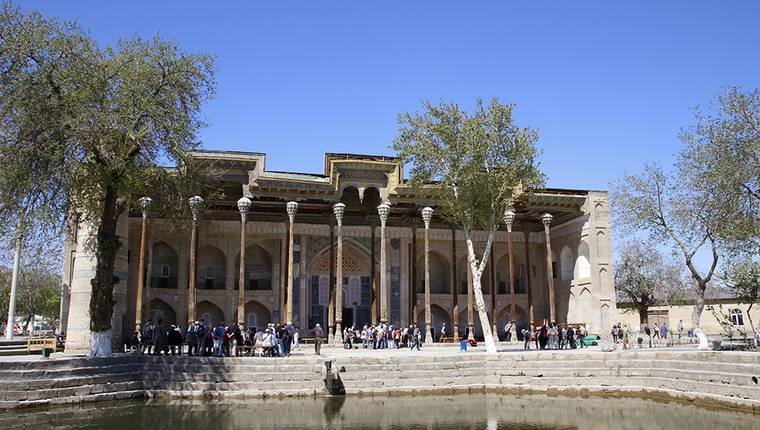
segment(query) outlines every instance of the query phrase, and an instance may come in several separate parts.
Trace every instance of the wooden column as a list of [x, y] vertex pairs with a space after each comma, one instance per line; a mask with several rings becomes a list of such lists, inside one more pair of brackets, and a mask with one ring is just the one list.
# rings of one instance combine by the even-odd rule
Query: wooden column
[[534, 315], [534, 307], [532, 295], [531, 278], [530, 251], [529, 253], [529, 232], [527, 229], [523, 229], [524, 239], [526, 266], [525, 281], [526, 279], [526, 288], [528, 303], [528, 315], [529, 323], [531, 326], [531, 330], [533, 329]]
[[142, 211], [141, 235], [140, 244], [140, 250], [138, 268], [138, 274], [135, 311], [135, 324], [137, 329], [139, 330], [142, 320], [143, 310], [142, 312], [143, 302], [143, 288], [145, 281], [145, 257], [147, 241], [148, 217], [148, 210], [152, 202], [152, 199], [148, 197], [142, 197], [139, 201]]
[[377, 224], [374, 216], [370, 218], [370, 227], [371, 231], [370, 244], [371, 274], [371, 301], [370, 299], [371, 307], [370, 311], [371, 313], [371, 323], [377, 322], [378, 318], [377, 288], [376, 274], [376, 258], [375, 254], [376, 242], [376, 230]]
[[431, 314], [430, 280], [429, 247], [429, 231], [430, 223], [433, 213], [433, 209], [429, 207], [422, 208], [422, 215], [425, 229], [424, 242], [424, 250], [425, 268], [424, 266], [425, 282], [424, 284], [425, 288], [424, 292], [425, 308], [425, 343], [429, 344], [433, 342], [431, 326], [432, 321]]
[[328, 343], [332, 343], [334, 340], [334, 336], [335, 300], [335, 250], [335, 236], [334, 231], [336, 222], [333, 217], [329, 217], [328, 220], [330, 228], [330, 246], [329, 250], [330, 260], [328, 290], [327, 325], [328, 329]]
[[410, 219], [410, 224], [412, 231], [411, 258], [411, 290], [410, 292], [411, 314], [410, 323], [417, 324], [418, 307], [417, 304], [417, 287], [418, 283], [417, 272], [417, 238], [416, 234], [418, 225], [418, 220], [415, 216]]
[[380, 317], [379, 319], [381, 323], [387, 323], [388, 319], [387, 274], [386, 241], [386, 224], [390, 208], [389, 204], [385, 203], [381, 203], [378, 207], [378, 214], [380, 218], [381, 224], [380, 257], [380, 286], [379, 290], [380, 298]]
[[196, 318], [195, 312], [196, 302], [196, 287], [197, 253], [198, 231], [198, 224], [200, 219], [203, 202], [202, 198], [198, 196], [194, 196], [189, 199], [192, 215], [191, 245], [190, 248], [190, 261], [188, 287], [188, 309], [187, 318], [188, 326], [194, 322]]
[[546, 250], [547, 274], [547, 279], [550, 313], [550, 324], [556, 321], [555, 295], [553, 277], [554, 279], [551, 254], [551, 248], [550, 227], [553, 216], [547, 213], [542, 216], [542, 221], [544, 226]]
[[458, 341], [458, 322], [459, 318], [458, 295], [457, 260], [456, 251], [456, 227], [452, 224], [451, 229], [452, 238], [451, 243], [451, 255], [452, 269], [451, 273], [452, 285], [452, 319], [453, 331], [452, 336]]
[[147, 319], [150, 314], [151, 288], [153, 252], [153, 230], [149, 228], [148, 235], [147, 255], [146, 262], [146, 278], [144, 286], [145, 290], [144, 295], [144, 301], [145, 305], [143, 306], [142, 315], [143, 320]]
[[240, 247], [238, 292], [237, 307], [237, 321], [239, 326], [242, 326], [245, 322], [245, 265], [246, 257], [245, 253], [246, 249], [246, 226], [248, 211], [251, 205], [251, 201], [247, 197], [243, 197], [237, 202], [241, 217], [241, 226]]
[[337, 248], [336, 277], [337, 283], [335, 293], [335, 327], [333, 340], [335, 344], [342, 344], [342, 315], [343, 293], [342, 284], [343, 286], [343, 271], [342, 264], [343, 260], [342, 233], [342, 221], [345, 208], [345, 204], [341, 203], [336, 203], [333, 207], [334, 214], [337, 222]]
[[504, 218], [507, 230], [507, 240], [508, 270], [509, 282], [510, 304], [510, 320], [516, 332], [516, 327], [515, 323], [516, 319], [516, 302], [515, 295], [514, 274], [513, 261], [512, 230], [515, 214], [512, 210], [507, 210], [505, 213]]
[[298, 206], [298, 203], [294, 201], [289, 201], [286, 206], [289, 222], [288, 254], [288, 271], [285, 313], [286, 311], [285, 320], [286, 324], [292, 324], [293, 306], [293, 268], [294, 226], [294, 221]]

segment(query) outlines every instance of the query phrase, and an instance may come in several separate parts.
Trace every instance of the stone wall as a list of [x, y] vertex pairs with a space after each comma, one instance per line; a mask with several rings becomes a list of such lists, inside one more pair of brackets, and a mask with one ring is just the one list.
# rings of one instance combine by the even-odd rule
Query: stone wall
[[402, 351], [393, 356], [354, 355], [334, 358], [310, 356], [285, 359], [124, 356], [102, 359], [62, 359], [47, 361], [0, 363], [0, 408], [8, 409], [56, 404], [79, 403], [131, 398], [158, 397], [172, 398], [302, 396], [325, 394], [325, 361], [330, 359], [348, 395], [478, 392], [641, 395], [674, 398], [700, 403], [760, 411], [760, 356], [756, 353], [733, 353], [670, 351], [600, 352], [594, 351], [503, 353], [493, 356], [480, 353], [459, 353], [443, 348], [433, 354], [423, 355]]

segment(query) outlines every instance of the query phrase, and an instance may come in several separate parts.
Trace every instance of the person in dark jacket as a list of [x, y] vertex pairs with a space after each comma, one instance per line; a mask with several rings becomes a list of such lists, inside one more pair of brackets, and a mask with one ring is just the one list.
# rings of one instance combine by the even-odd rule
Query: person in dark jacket
[[320, 325], [321, 324], [316, 324], [314, 329], [312, 331], [313, 335], [315, 339], [315, 353], [316, 355], [320, 355], [321, 345], [324, 334], [324, 333]]

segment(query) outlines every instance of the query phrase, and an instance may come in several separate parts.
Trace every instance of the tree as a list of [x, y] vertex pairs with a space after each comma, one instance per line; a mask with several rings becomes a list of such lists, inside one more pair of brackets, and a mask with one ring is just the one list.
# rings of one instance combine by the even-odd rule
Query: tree
[[639, 315], [640, 323], [646, 323], [648, 319], [648, 310], [650, 306], [666, 304], [683, 297], [683, 285], [681, 281], [682, 267], [677, 263], [669, 259], [658, 250], [656, 245], [639, 240], [633, 240], [622, 245], [619, 252], [619, 258], [615, 265], [615, 286], [620, 301], [631, 303]]
[[697, 108], [695, 112], [695, 123], [679, 136], [684, 144], [680, 152], [678, 169], [682, 178], [720, 220], [715, 226], [715, 234], [722, 238], [725, 245], [732, 254], [760, 254], [760, 215], [758, 211], [760, 204], [760, 91], [743, 92], [737, 88], [731, 88], [718, 96], [711, 104], [713, 109], [706, 113]]
[[[647, 165], [641, 175], [627, 175], [613, 185], [612, 199], [614, 207], [614, 218], [617, 225], [627, 234], [646, 232], [653, 243], [667, 243], [673, 246], [688, 270], [695, 283], [694, 291], [695, 303], [692, 315], [692, 326], [698, 329], [700, 319], [705, 303], [705, 293], [718, 265], [719, 257], [719, 238], [715, 235], [716, 227], [720, 220], [711, 212], [711, 208], [696, 194], [673, 176], [665, 173], [658, 165]], [[694, 257], [701, 249], [709, 249], [711, 260], [709, 268], [705, 271], [698, 269], [694, 263]]]
[[[91, 355], [106, 356], [111, 354], [111, 321], [112, 317], [115, 255], [120, 245], [116, 232], [118, 218], [137, 203], [129, 198], [150, 193], [154, 201], [154, 210], [162, 216], [174, 218], [187, 214], [186, 196], [192, 191], [203, 193], [209, 189], [202, 179], [207, 171], [188, 155], [199, 146], [195, 133], [203, 124], [200, 115], [201, 106], [215, 91], [213, 57], [183, 52], [174, 42], [159, 38], [122, 40], [114, 46], [100, 47], [77, 25], [44, 18], [36, 13], [24, 13], [6, 3], [0, 15], [0, 104], [1, 124], [0, 161], [6, 173], [0, 175], [0, 222], [22, 214], [60, 230], [66, 225], [88, 224], [95, 227], [97, 234], [90, 244], [95, 251], [96, 263], [90, 306]], [[168, 163], [178, 168], [168, 170], [159, 165]]]
[[760, 262], [749, 258], [745, 258], [735, 262], [724, 271], [722, 275], [726, 290], [741, 303], [748, 304], [747, 315], [754, 338], [755, 329], [751, 314], [752, 307], [757, 303], [760, 303]]
[[56, 323], [58, 319], [60, 306], [61, 294], [61, 277], [59, 273], [52, 272], [43, 268], [32, 268], [34, 269], [22, 271], [20, 279], [18, 295], [18, 315], [24, 317], [25, 327], [36, 316], [41, 316], [52, 323]]
[[[428, 102], [423, 103], [424, 113], [404, 113], [399, 116], [400, 132], [392, 146], [402, 159], [410, 165], [410, 184], [422, 195], [428, 196], [436, 202], [442, 215], [463, 230], [466, 241], [476, 307], [484, 334], [487, 351], [495, 354], [496, 348], [481, 289], [481, 276], [486, 266], [494, 237], [505, 211], [517, 196], [542, 185], [544, 178], [538, 167], [537, 157], [539, 152], [535, 145], [538, 135], [534, 130], [514, 124], [512, 116], [513, 105], [502, 104], [495, 98], [487, 106], [479, 99], [470, 114], [454, 103], [445, 103], [435, 106]], [[472, 233], [477, 230], [485, 230], [489, 234], [483, 251], [479, 256], [475, 249]]]

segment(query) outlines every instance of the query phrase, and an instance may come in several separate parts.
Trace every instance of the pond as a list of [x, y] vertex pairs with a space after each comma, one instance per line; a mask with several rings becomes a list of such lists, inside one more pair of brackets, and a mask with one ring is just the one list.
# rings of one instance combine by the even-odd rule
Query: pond
[[580, 397], [559, 397], [540, 395], [463, 394], [449, 396], [329, 397], [239, 400], [147, 401], [131, 401], [0, 412], [0, 425], [3, 430], [27, 428], [78, 429], [395, 429], [679, 429], [699, 430], [760, 429], [760, 415], [720, 409], [706, 408], [680, 402], [666, 402], [636, 398]]

